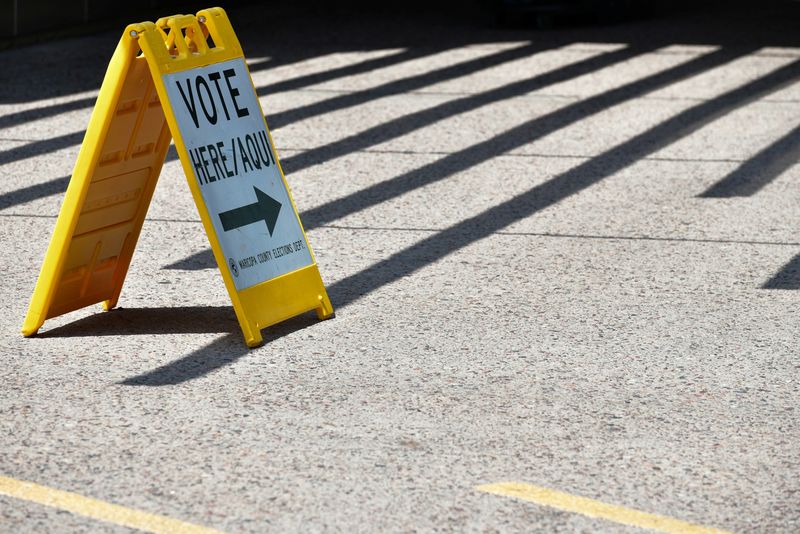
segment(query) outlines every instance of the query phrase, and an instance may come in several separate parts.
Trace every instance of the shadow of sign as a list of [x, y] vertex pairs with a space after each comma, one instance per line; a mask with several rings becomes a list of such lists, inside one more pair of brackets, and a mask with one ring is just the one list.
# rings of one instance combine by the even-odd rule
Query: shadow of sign
[[238, 333], [238, 326], [233, 310], [230, 306], [190, 306], [188, 307], [152, 308], [117, 308], [108, 312], [98, 313], [38, 334], [38, 337], [79, 337], [163, 334]]
[[[201, 377], [233, 363], [245, 356], [255, 354], [243, 343], [235, 321], [231, 321], [231, 327], [233, 331], [215, 340], [211, 343], [185, 356], [147, 372], [131, 377], [119, 382], [120, 385], [135, 386], [166, 386], [180, 384]], [[264, 332], [264, 344], [266, 345], [278, 339], [319, 323], [313, 313], [293, 318], [271, 328]]]
[[[209, 344], [179, 359], [154, 369], [121, 381], [121, 385], [152, 386], [173, 385], [192, 380], [231, 364], [251, 352], [242, 342], [238, 324], [232, 306], [191, 306], [170, 308], [122, 308], [96, 314], [36, 335], [42, 338], [182, 334], [225, 334]], [[311, 313], [296, 317], [274, 326], [264, 332], [265, 344], [319, 323], [315, 315]]]

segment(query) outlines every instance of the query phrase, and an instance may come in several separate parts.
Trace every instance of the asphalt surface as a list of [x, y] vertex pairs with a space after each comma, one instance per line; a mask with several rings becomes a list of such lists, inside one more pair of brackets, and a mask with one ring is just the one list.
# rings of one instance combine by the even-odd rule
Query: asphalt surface
[[[337, 314], [328, 322], [304, 315], [264, 331], [264, 346], [246, 349], [174, 150], [164, 167], [117, 310], [105, 314], [96, 306], [47, 321], [39, 336], [26, 340], [18, 333], [117, 31], [0, 52], [0, 230], [3, 313], [0, 317], [0, 474], [229, 532], [299, 531], [636, 532], [631, 527], [479, 492], [474, 486], [511, 479], [734, 532], [800, 532], [800, 429], [797, 340], [800, 333], [800, 166], [800, 43], [795, 29], [797, 8], [763, 5], [746, 12], [679, 12], [607, 26], [571, 25], [544, 32], [528, 28], [492, 29], [469, 17], [343, 14], [306, 16], [288, 9], [268, 14], [258, 7], [231, 11], [298, 208]], [[125, 532], [130, 530], [11, 497], [0, 497], [0, 532]]]

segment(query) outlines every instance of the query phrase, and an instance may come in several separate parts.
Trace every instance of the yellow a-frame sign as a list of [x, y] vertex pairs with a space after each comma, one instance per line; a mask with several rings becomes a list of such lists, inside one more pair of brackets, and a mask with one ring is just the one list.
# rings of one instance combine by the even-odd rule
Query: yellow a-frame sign
[[237, 38], [223, 9], [210, 8], [193, 15], [180, 15], [128, 26], [119, 43], [102, 85], [23, 326], [24, 336], [34, 335], [45, 320], [101, 301], [107, 311], [116, 305], [171, 138], [175, 143], [194, 199], [248, 346], [262, 343], [261, 329], [313, 309], [321, 320], [334, 313], [281, 168]]

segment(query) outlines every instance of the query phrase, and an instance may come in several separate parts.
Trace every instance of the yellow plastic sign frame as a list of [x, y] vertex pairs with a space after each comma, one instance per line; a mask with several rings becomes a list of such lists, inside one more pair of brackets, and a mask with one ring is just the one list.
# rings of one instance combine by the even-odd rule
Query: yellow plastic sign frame
[[[263, 342], [261, 329], [314, 309], [319, 319], [330, 318], [334, 313], [276, 153], [278, 170], [311, 257], [310, 265], [241, 290], [237, 289], [202, 194], [165, 87], [163, 76], [244, 57], [240, 44], [223, 8], [208, 8], [193, 15], [178, 15], [128, 26], [115, 51], [101, 87], [21, 331], [26, 336], [33, 336], [47, 319], [100, 302], [107, 311], [116, 306], [171, 138], [175, 144], [195, 203], [248, 346], [255, 347]], [[268, 126], [263, 121], [270, 144], [274, 148]], [[264, 114], [256, 97], [259, 114]]]

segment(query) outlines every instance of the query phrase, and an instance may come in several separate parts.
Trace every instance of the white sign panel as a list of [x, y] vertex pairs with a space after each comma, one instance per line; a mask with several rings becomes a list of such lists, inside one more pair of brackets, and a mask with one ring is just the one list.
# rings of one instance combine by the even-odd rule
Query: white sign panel
[[310, 252], [277, 166], [273, 148], [270, 144], [253, 86], [243, 59], [237, 59], [163, 76], [172, 109], [192, 165], [194, 173], [237, 290], [243, 289], [312, 264]]

